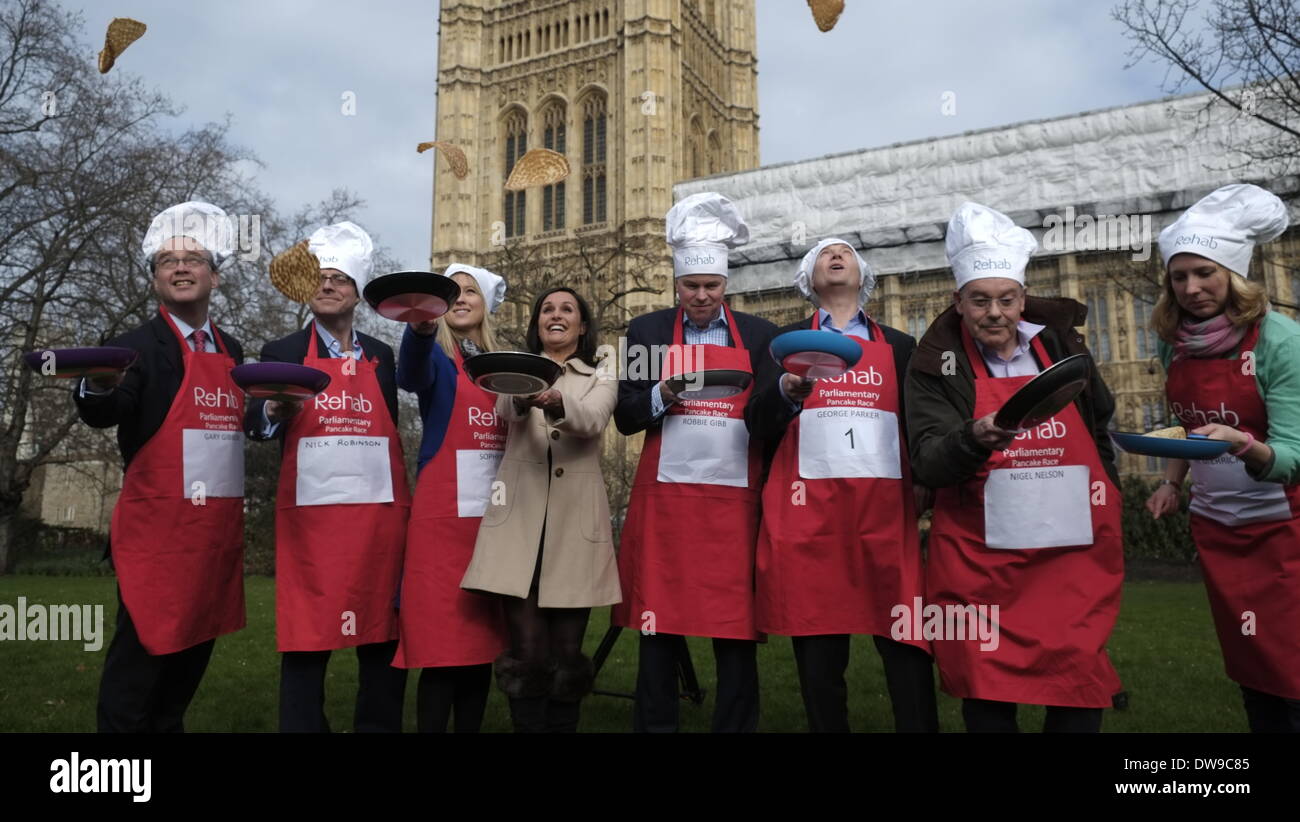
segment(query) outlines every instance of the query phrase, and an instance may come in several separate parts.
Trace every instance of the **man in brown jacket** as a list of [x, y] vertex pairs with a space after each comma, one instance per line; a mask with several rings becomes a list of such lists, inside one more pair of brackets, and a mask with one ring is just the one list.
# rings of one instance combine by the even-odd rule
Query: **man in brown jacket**
[[[974, 614], [975, 626], [930, 637], [944, 691], [963, 700], [963, 716], [969, 732], [1015, 732], [1018, 704], [1047, 705], [1045, 732], [1096, 732], [1121, 683], [1104, 650], [1118, 614], [1123, 571], [1120, 495], [1108, 427], [1115, 405], [1095, 366], [1075, 403], [1021, 430], [1005, 430], [995, 423], [999, 409], [1044, 369], [1072, 354], [1088, 354], [1076, 327], [1085, 321], [1086, 308], [1074, 300], [1027, 297], [1025, 271], [1036, 244], [1032, 235], [998, 211], [968, 202], [954, 213], [944, 242], [956, 282], [953, 303], [930, 327], [911, 358], [906, 384], [908, 434], [913, 473], [919, 483], [938, 489], [929, 539], [926, 573], [926, 612]], [[978, 643], [969, 631], [978, 626]]]
[[[992, 448], [980, 443], [973, 432], [975, 399], [974, 372], [961, 342], [961, 315], [951, 305], [929, 327], [911, 357], [906, 384], [907, 418], [914, 481], [932, 489], [972, 476], [991, 454]], [[1014, 325], [1019, 319], [1046, 327], [1038, 335], [1053, 361], [1088, 351], [1083, 338], [1075, 328], [1085, 322], [1087, 307], [1072, 299], [1035, 297], [1025, 294], [1023, 312], [1010, 321]], [[1074, 402], [1088, 426], [1112, 481], [1118, 482], [1113, 444], [1106, 432], [1116, 404], [1096, 368], [1087, 387]]]

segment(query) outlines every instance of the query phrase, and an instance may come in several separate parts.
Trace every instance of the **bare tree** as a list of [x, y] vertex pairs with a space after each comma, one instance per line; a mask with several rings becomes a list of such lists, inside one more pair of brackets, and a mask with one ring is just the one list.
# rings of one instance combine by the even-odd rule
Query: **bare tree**
[[[68, 384], [35, 375], [21, 364], [21, 352], [47, 348], [98, 345], [147, 320], [156, 310], [150, 274], [140, 250], [141, 235], [156, 212], [178, 202], [203, 198], [260, 226], [260, 237], [241, 238], [241, 251], [221, 270], [222, 282], [213, 303], [213, 320], [243, 341], [254, 355], [260, 342], [280, 336], [299, 326], [304, 308], [288, 303], [270, 284], [266, 273], [271, 251], [301, 240], [311, 225], [361, 207], [361, 201], [344, 191], [285, 220], [278, 218], [270, 200], [257, 191], [241, 171], [255, 156], [227, 142], [228, 124], [213, 123], [176, 133], [175, 119], [181, 113], [163, 96], [146, 90], [140, 80], [120, 70], [103, 76], [93, 72], [89, 57], [94, 51], [79, 40], [81, 21], [46, 0], [20, 0], [0, 6], [0, 574], [12, 559], [12, 531], [25, 492], [38, 468], [54, 462], [117, 461], [116, 449], [104, 434], [80, 425], [68, 396]], [[249, 505], [265, 504], [265, 499], [255, 492]], [[243, 239], [260, 239], [262, 247], [244, 245]]]
[[1129, 52], [1130, 66], [1149, 56], [1166, 65], [1165, 91], [1172, 94], [1196, 87], [1211, 93], [1203, 113], [1207, 115], [1217, 106], [1227, 107], [1235, 120], [1256, 120], [1272, 128], [1268, 131], [1229, 129], [1229, 149], [1242, 152], [1252, 163], [1267, 164], [1286, 174], [1294, 168], [1300, 155], [1300, 5], [1294, 0], [1213, 0], [1202, 24], [1192, 13], [1200, 6], [1199, 0], [1125, 0], [1111, 12], [1133, 44]]

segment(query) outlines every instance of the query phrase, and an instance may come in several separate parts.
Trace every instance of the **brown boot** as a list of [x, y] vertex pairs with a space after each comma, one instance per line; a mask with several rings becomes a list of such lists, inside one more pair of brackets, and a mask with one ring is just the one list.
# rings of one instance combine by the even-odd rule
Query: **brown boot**
[[513, 726], [516, 733], [541, 733], [547, 731], [547, 703], [555, 673], [554, 664], [526, 662], [503, 653], [493, 662], [498, 686], [508, 698]]
[[594, 666], [591, 659], [583, 655], [559, 663], [555, 673], [546, 712], [546, 730], [550, 733], [576, 733], [579, 722], [581, 700], [592, 690], [594, 683]]

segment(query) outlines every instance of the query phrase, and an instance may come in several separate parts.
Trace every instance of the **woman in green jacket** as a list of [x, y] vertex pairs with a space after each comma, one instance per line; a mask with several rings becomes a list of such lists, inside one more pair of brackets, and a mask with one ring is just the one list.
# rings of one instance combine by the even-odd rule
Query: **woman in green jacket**
[[[1161, 355], [1167, 369], [1166, 395], [1173, 413], [1189, 431], [1232, 443], [1228, 451], [1217, 459], [1192, 462], [1191, 526], [1228, 675], [1241, 686], [1249, 726], [1253, 732], [1300, 732], [1300, 512], [1300, 325], [1270, 309], [1265, 289], [1245, 278], [1255, 244], [1277, 238], [1288, 225], [1286, 206], [1275, 196], [1253, 185], [1228, 185], [1205, 197], [1160, 234], [1159, 243], [1166, 270], [1163, 293], [1153, 313], [1153, 326], [1162, 340]], [[1176, 510], [1188, 461], [1171, 459], [1163, 482], [1146, 504], [1156, 518]]]

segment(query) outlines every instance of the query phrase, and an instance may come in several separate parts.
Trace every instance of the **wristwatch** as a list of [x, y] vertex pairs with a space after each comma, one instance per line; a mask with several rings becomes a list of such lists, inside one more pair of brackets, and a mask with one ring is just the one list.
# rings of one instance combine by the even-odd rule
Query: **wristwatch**
[[1159, 486], [1169, 485], [1174, 487], [1181, 490], [1182, 484], [1181, 482], [1168, 479], [1162, 479]]

